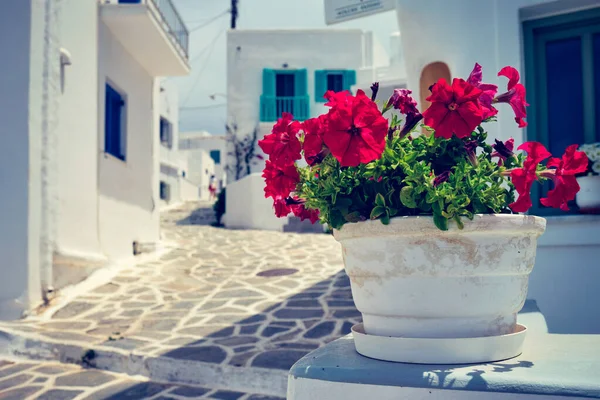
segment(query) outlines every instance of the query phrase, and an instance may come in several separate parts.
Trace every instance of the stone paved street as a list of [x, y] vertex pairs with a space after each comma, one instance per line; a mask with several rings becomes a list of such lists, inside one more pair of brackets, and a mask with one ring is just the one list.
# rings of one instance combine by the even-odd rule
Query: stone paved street
[[[238, 369], [221, 369], [231, 367], [278, 370], [279, 380], [295, 361], [310, 351], [350, 331], [351, 326], [359, 321], [360, 315], [354, 307], [347, 277], [344, 273], [340, 247], [330, 234], [300, 234], [257, 231], [228, 230], [210, 226], [212, 212], [207, 205], [189, 204], [163, 214], [163, 237], [171, 249], [160, 258], [123, 269], [110, 281], [83, 295], [51, 314], [22, 321], [0, 324], [0, 330], [13, 338], [24, 338], [50, 344], [51, 354], [59, 354], [52, 344], [68, 344], [83, 349], [93, 349], [98, 354], [127, 354], [162, 360], [199, 362], [221, 368], [219, 374], [237, 373]], [[115, 371], [130, 372], [131, 368], [115, 367], [109, 362], [87, 360], [83, 355], [80, 360], [66, 360], [97, 366]], [[20, 349], [13, 352], [31, 357], [32, 350]]]
[[46, 400], [127, 400], [154, 399], [158, 400], [177, 399], [254, 400], [284, 400], [278, 397], [244, 393], [233, 391], [205, 388], [198, 386], [187, 386], [153, 382], [143, 378], [78, 367], [73, 365], [53, 363], [38, 363], [22, 361], [17, 362], [0, 359], [0, 400], [23, 400], [27, 399]]

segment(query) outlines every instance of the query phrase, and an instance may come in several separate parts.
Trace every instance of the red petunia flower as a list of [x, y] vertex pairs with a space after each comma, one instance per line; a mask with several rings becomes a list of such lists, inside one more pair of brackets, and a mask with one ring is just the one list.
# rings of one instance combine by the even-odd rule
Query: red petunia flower
[[363, 91], [359, 90], [356, 96], [347, 95], [344, 99], [336, 99], [325, 119], [327, 126], [323, 138], [326, 145], [343, 167], [356, 166], [362, 163], [367, 163], [380, 157], [385, 147], [385, 140], [388, 128], [388, 121], [381, 114], [377, 106]]
[[436, 84], [432, 86], [432, 94], [427, 98], [432, 104], [423, 114], [425, 124], [435, 130], [435, 136], [450, 139], [454, 133], [459, 138], [463, 138], [470, 135], [475, 128], [483, 121], [483, 110], [479, 98], [483, 92], [479, 89], [463, 80], [455, 77], [450, 87], [444, 78], [440, 78]]
[[526, 142], [519, 146], [518, 150], [527, 151], [527, 158], [524, 162], [523, 167], [511, 171], [511, 179], [519, 196], [517, 200], [508, 206], [515, 212], [526, 212], [532, 205], [530, 194], [533, 183], [537, 178], [537, 165], [542, 161], [551, 155], [541, 143], [537, 142]]
[[349, 91], [333, 92], [335, 91], [328, 90], [323, 97], [329, 101], [324, 106], [335, 107], [339, 105], [342, 106], [347, 106], [351, 101], [353, 97]]
[[292, 191], [294, 191], [300, 179], [299, 174], [294, 164], [283, 167], [278, 166], [269, 160], [267, 160], [263, 172], [262, 176], [265, 180], [266, 185], [264, 190], [265, 192], [265, 197], [272, 197], [275, 199], [278, 197], [287, 198]]
[[291, 209], [295, 216], [300, 218], [302, 222], [303, 220], [309, 219], [313, 225], [319, 218], [319, 210], [307, 209], [304, 204], [296, 204], [290, 206]]
[[300, 159], [301, 144], [298, 138], [298, 133], [301, 126], [299, 122], [293, 120], [292, 114], [283, 112], [282, 116], [274, 126], [271, 134], [265, 136], [262, 140], [258, 141], [258, 144], [265, 154], [269, 154], [269, 159], [275, 164], [282, 167], [294, 164], [295, 160]]
[[527, 117], [526, 106], [530, 105], [526, 101], [526, 91], [524, 86], [518, 82], [520, 78], [519, 72], [514, 67], [506, 66], [499, 71], [498, 76], [506, 76], [509, 80], [507, 87], [508, 91], [498, 96], [492, 101], [502, 103], [508, 103], [512, 108], [515, 114], [515, 120], [520, 128], [526, 127], [528, 123], [522, 119]]
[[493, 107], [492, 104], [498, 88], [497, 85], [482, 83], [482, 67], [477, 62], [467, 80], [468, 83], [483, 91], [479, 99], [481, 105], [483, 110], [482, 118], [485, 120], [497, 114], [498, 110]]
[[547, 164], [547, 168], [556, 168], [545, 172], [547, 174], [541, 173], [541, 175], [549, 177], [554, 181], [554, 188], [548, 192], [548, 196], [540, 200], [544, 206], [549, 207], [559, 208], [564, 211], [569, 211], [568, 202], [573, 200], [580, 189], [579, 185], [575, 177], [576, 174], [582, 173], [587, 170], [589, 160], [584, 152], [576, 151], [578, 145], [575, 144], [568, 146], [562, 159], [556, 158], [551, 158]]
[[285, 198], [279, 196], [275, 198], [274, 197], [274, 202], [273, 206], [275, 211], [275, 215], [279, 218], [288, 216], [290, 213], [292, 211], [290, 207], [287, 203]]
[[312, 166], [321, 162], [324, 157], [323, 146], [324, 146], [323, 137], [325, 129], [324, 117], [323, 115], [318, 118], [314, 118], [304, 121], [302, 128], [305, 134], [303, 146], [304, 156], [308, 165]]
[[506, 142], [502, 142], [496, 139], [495, 140], [495, 144], [492, 145], [495, 151], [491, 153], [491, 157], [499, 157], [498, 166], [502, 166], [506, 160], [514, 155], [513, 151], [514, 149], [514, 139], [510, 137]]

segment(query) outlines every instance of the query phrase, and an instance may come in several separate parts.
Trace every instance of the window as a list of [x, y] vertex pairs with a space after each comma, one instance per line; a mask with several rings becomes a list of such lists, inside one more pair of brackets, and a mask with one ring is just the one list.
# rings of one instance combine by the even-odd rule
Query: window
[[126, 157], [126, 144], [125, 123], [125, 102], [120, 93], [107, 83], [105, 91], [105, 136], [104, 151], [124, 161]]
[[221, 156], [220, 150], [211, 150], [210, 152], [210, 156], [214, 161], [215, 165], [219, 165]]
[[288, 112], [293, 114], [296, 119], [301, 121], [309, 118], [309, 98], [307, 92], [307, 73], [306, 69], [288, 70], [281, 70], [263, 69], [263, 92], [260, 100], [261, 104], [260, 119], [263, 122], [270, 122], [275, 121], [280, 117], [283, 112]]
[[315, 73], [315, 102], [326, 102], [323, 96], [328, 90], [338, 92], [346, 90], [350, 91], [352, 86], [356, 83], [356, 72], [353, 70], [317, 70]]
[[170, 187], [166, 182], [162, 181], [160, 181], [160, 199], [162, 200], [169, 201], [170, 197]]
[[165, 118], [161, 117], [160, 120], [160, 138], [161, 144], [169, 148], [173, 147], [172, 146], [172, 124]]
[[[527, 139], [542, 142], [552, 154], [561, 155], [569, 144], [575, 143], [580, 144], [600, 141], [600, 93], [600, 8], [524, 22], [523, 26], [525, 55], [525, 78], [528, 101], [531, 105], [528, 111]], [[555, 213], [555, 210], [542, 208], [539, 203], [539, 198], [544, 197], [552, 185], [549, 181], [544, 187], [534, 187], [532, 198], [534, 205], [531, 213], [548, 215]], [[574, 201], [570, 209], [577, 209]], [[563, 96], [568, 92], [568, 102]]]

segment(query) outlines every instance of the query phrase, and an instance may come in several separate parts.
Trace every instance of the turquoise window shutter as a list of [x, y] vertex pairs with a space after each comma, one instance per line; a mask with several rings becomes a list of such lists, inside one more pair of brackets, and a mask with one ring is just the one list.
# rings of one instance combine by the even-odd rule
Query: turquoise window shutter
[[267, 68], [263, 69], [263, 95], [268, 96], [275, 96], [275, 71], [271, 69], [265, 69]]
[[275, 70], [264, 68], [262, 80], [263, 91], [260, 100], [260, 122], [271, 122], [277, 120], [276, 112], [275, 87], [276, 85]]
[[295, 71], [295, 93], [293, 112], [295, 119], [301, 121], [305, 120], [309, 118], [309, 98], [307, 88], [307, 69], [299, 69]]
[[345, 70], [343, 73], [344, 86], [345, 90], [349, 90], [350, 92], [352, 85], [356, 84], [356, 71], [354, 70]]
[[316, 70], [315, 73], [315, 92], [314, 94], [315, 98], [315, 102], [323, 103], [327, 101], [323, 96], [327, 90], [327, 71], [323, 70]]
[[299, 69], [295, 71], [295, 96], [303, 96], [307, 95], [307, 70], [305, 69]]

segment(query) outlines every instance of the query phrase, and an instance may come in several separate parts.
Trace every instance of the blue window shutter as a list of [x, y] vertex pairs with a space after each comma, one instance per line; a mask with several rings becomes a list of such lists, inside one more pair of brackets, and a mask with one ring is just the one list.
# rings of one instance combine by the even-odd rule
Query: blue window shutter
[[295, 71], [295, 96], [306, 96], [307, 94], [307, 70], [305, 69], [299, 69]]
[[108, 84], [106, 84], [105, 101], [105, 147], [104, 151], [122, 160], [125, 160], [124, 146], [121, 145], [122, 141], [121, 118], [122, 108], [125, 104], [120, 94]]
[[321, 102], [323, 103], [327, 101], [323, 96], [327, 90], [327, 71], [323, 70], [316, 70], [315, 73], [315, 92], [314, 94], [315, 98], [315, 102]]
[[343, 72], [344, 88], [346, 90], [351, 90], [351, 86], [355, 84], [356, 84], [356, 71], [354, 70], [347, 70]]

